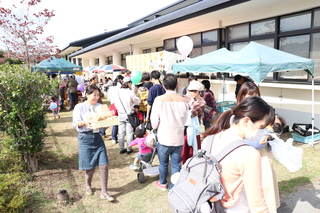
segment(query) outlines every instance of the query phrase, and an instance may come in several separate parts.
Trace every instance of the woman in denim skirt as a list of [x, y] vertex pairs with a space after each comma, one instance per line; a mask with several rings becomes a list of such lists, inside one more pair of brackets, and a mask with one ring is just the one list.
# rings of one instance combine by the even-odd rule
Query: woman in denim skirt
[[108, 173], [108, 158], [106, 149], [103, 138], [99, 133], [99, 129], [94, 129], [90, 128], [92, 123], [88, 121], [88, 118], [93, 115], [96, 111], [96, 107], [100, 105], [100, 103], [97, 103], [100, 97], [100, 89], [95, 85], [89, 85], [86, 89], [86, 101], [82, 103], [77, 104], [74, 109], [73, 116], [73, 127], [75, 127], [78, 132], [79, 152], [79, 170], [85, 170], [86, 194], [91, 196], [93, 193], [91, 186], [92, 179], [94, 172], [96, 166], [99, 166], [100, 173], [101, 187], [101, 193], [100, 198], [105, 199], [111, 202], [115, 199], [107, 193]]

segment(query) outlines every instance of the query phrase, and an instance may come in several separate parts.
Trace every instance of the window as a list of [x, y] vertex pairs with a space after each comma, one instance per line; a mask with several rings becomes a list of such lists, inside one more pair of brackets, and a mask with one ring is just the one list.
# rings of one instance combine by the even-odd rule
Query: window
[[285, 16], [280, 19], [280, 32], [284, 32], [288, 31], [304, 29], [312, 27], [311, 26], [311, 11], [303, 13], [287, 16]]
[[124, 53], [122, 54], [121, 55], [121, 66], [126, 67], [126, 56], [130, 55], [130, 53]]
[[313, 28], [315, 28], [320, 27], [320, 9], [318, 9], [314, 11], [314, 15]]
[[82, 58], [78, 58], [78, 65], [81, 66], [82, 66]]
[[202, 44], [213, 43], [213, 42], [217, 42], [218, 39], [217, 30], [213, 30], [215, 31], [211, 31], [202, 33]]
[[164, 46], [166, 50], [171, 50], [176, 49], [175, 42], [177, 41], [174, 39], [169, 39], [164, 41]]
[[193, 49], [189, 55], [189, 57], [194, 58], [203, 54], [202, 53], [201, 49], [202, 51], [201, 47], [199, 48], [193, 48]]
[[207, 53], [212, 52], [216, 50], [217, 50], [217, 45], [213, 45], [211, 46], [203, 46], [202, 49], [202, 55]]
[[96, 58], [95, 61], [95, 66], [99, 66], [99, 58]]
[[78, 59], [74, 58], [72, 60], [73, 65], [74, 64], [76, 64], [76, 60]]
[[311, 40], [312, 38], [311, 47], [310, 58], [314, 59], [315, 64], [314, 75], [314, 76], [316, 80], [320, 80], [320, 33], [314, 33], [313, 35], [312, 33]]
[[254, 42], [264, 45], [269, 47], [274, 48], [274, 39], [264, 39], [262, 40], [255, 40]]
[[233, 51], [239, 51], [240, 50], [248, 44], [250, 42], [242, 42], [240, 43], [234, 43], [230, 44], [230, 50]]
[[251, 24], [251, 36], [263, 35], [275, 33], [275, 19], [271, 19], [266, 21], [256, 22]]
[[[297, 55], [302, 57], [309, 58], [309, 51], [310, 35], [308, 34], [306, 35], [296, 36], [286, 37], [280, 38], [279, 45], [279, 49], [286, 52]], [[299, 71], [279, 72], [279, 77], [281, 78], [296, 79], [307, 79], [307, 74], [306, 72], [302, 70], [297, 70]]]
[[156, 50], [156, 52], [159, 52], [164, 50], [164, 48], [162, 47], [157, 47]]
[[151, 53], [151, 48], [147, 49], [145, 49], [143, 50], [143, 54], [150, 53]]
[[201, 44], [201, 33], [196, 33], [198, 34], [193, 34], [188, 36], [192, 39], [194, 47], [195, 46], [200, 46]]
[[245, 38], [249, 38], [249, 24], [241, 24], [243, 25], [232, 26], [234, 27], [229, 27], [229, 40], [232, 40]]
[[107, 56], [106, 59], [106, 63], [107, 65], [112, 64], [113, 64], [113, 56]]

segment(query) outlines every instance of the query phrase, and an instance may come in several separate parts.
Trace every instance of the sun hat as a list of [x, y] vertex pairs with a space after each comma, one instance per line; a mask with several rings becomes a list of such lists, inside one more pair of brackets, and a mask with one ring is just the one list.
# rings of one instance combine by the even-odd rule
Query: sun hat
[[131, 82], [131, 78], [129, 77], [124, 77], [123, 79], [123, 83], [130, 82]]
[[187, 90], [196, 90], [200, 91], [205, 89], [204, 88], [203, 84], [198, 81], [191, 81], [188, 87], [187, 86]]
[[99, 76], [95, 73], [91, 73], [89, 77], [90, 80], [95, 78]]

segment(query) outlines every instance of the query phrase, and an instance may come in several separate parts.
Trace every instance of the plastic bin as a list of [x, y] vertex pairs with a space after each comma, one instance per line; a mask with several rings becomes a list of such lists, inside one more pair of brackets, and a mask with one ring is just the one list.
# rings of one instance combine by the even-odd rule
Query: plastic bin
[[[294, 123], [292, 127], [293, 130], [302, 136], [308, 136], [312, 135], [312, 124], [304, 124]], [[315, 126], [313, 130], [314, 134], [319, 134], [320, 132], [320, 130], [317, 128]]]
[[231, 109], [235, 108], [236, 104], [230, 104], [228, 105], [222, 106], [222, 112], [228, 111], [229, 110], [233, 110]]
[[[304, 143], [312, 143], [312, 135], [308, 136], [302, 136], [297, 133], [292, 133], [292, 136], [293, 140]], [[320, 140], [320, 134], [314, 134], [314, 141]]]
[[223, 109], [224, 106], [228, 107], [226, 106], [229, 105], [234, 105], [237, 103], [234, 101], [222, 101], [224, 102], [220, 102], [216, 103], [217, 111], [220, 112], [224, 112]]

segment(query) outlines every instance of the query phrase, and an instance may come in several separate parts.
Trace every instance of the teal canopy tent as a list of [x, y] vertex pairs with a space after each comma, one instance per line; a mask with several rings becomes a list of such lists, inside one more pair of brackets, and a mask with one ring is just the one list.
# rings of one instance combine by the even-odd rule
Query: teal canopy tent
[[274, 72], [296, 70], [306, 70], [309, 74], [313, 75], [314, 71], [314, 61], [311, 59], [304, 58], [262, 45], [255, 42], [250, 42], [249, 44], [239, 51], [234, 52], [230, 51], [225, 48], [220, 49], [192, 59], [187, 60], [181, 63], [173, 64], [173, 73], [182, 72], [196, 72], [209, 73], [218, 72], [241, 73], [247, 73], [255, 82], [260, 83], [265, 79], [269, 72]]
[[[267, 77], [268, 73], [273, 72], [296, 70], [303, 70], [309, 73], [312, 77], [312, 125], [314, 128], [314, 61], [311, 59], [304, 58], [262, 45], [255, 42], [251, 42], [239, 51], [230, 51], [225, 48], [220, 49], [192, 59], [187, 60], [181, 63], [177, 63], [172, 66], [173, 73], [184, 72], [192, 72], [211, 73], [218, 72], [241, 73], [247, 73], [255, 82], [260, 83]], [[312, 142], [313, 140], [313, 132], [312, 134]]]
[[60, 73], [61, 74], [73, 74], [76, 72], [82, 71], [83, 70], [82, 66], [77, 65], [70, 62], [62, 58], [59, 58], [51, 57], [49, 58], [44, 60], [38, 64], [32, 67], [31, 66], [31, 71], [45, 72], [48, 75]]

